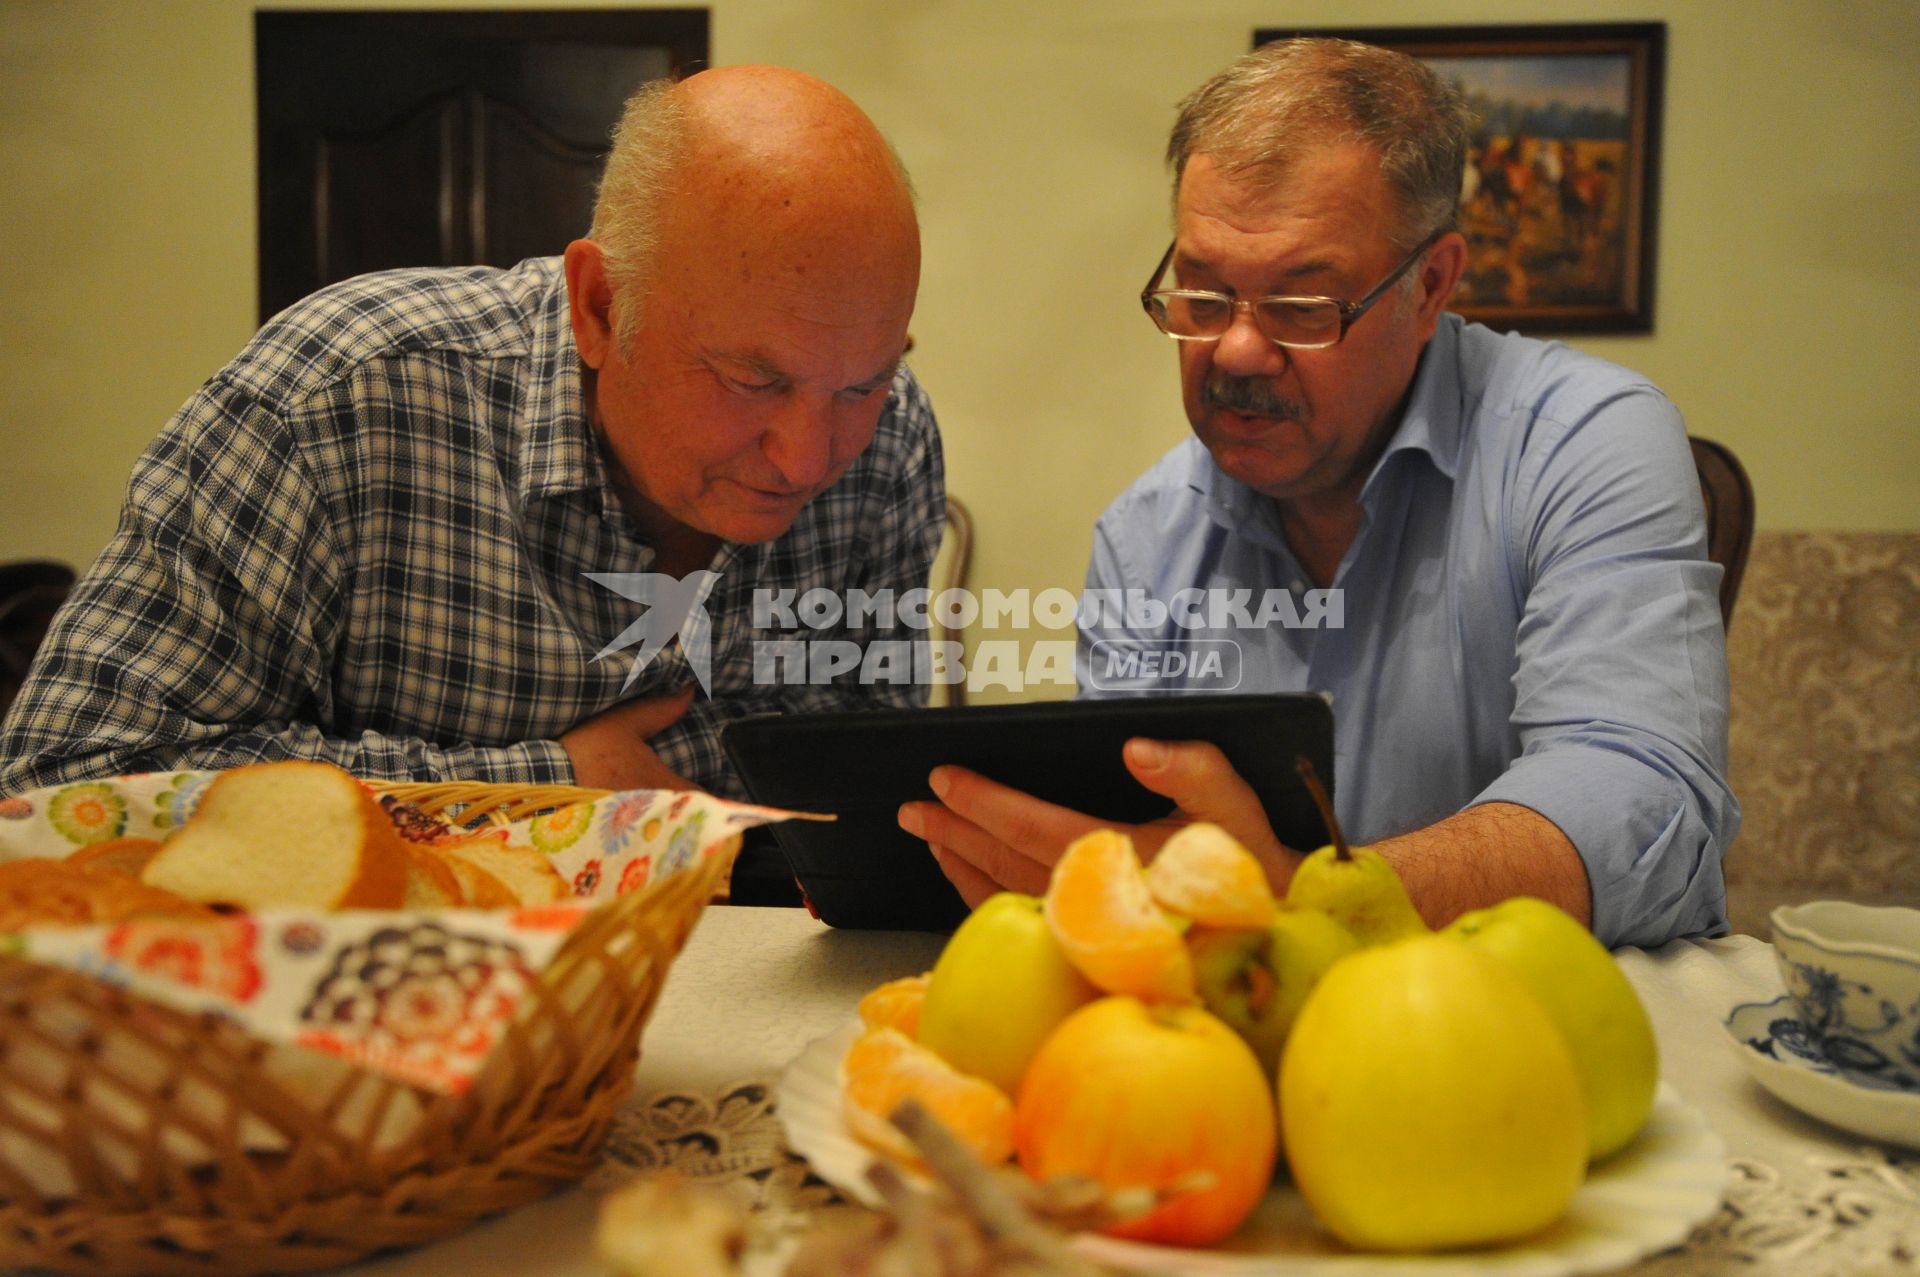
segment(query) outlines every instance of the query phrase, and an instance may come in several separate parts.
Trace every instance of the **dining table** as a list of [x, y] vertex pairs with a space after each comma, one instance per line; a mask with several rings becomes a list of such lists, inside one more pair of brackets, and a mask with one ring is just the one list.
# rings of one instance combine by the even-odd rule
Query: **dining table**
[[[671, 970], [643, 1037], [633, 1092], [612, 1127], [597, 1169], [579, 1185], [482, 1223], [456, 1237], [338, 1270], [359, 1277], [608, 1276], [592, 1242], [601, 1197], [637, 1177], [670, 1169], [688, 1180], [719, 1186], [749, 1207], [753, 1237], [745, 1271], [775, 1273], [781, 1244], [825, 1213], [858, 1209], [790, 1149], [778, 1112], [781, 1074], [809, 1045], [851, 1023], [859, 995], [881, 982], [929, 970], [945, 938], [933, 933], [831, 929], [802, 909], [709, 905]], [[1722, 1200], [1677, 1246], [1643, 1257], [1620, 1271], [1636, 1274], [1847, 1277], [1920, 1271], [1920, 1152], [1830, 1126], [1782, 1102], [1753, 1079], [1725, 1025], [1735, 1007], [1778, 1000], [1784, 991], [1771, 944], [1749, 934], [1617, 950], [1616, 959], [1649, 1011], [1659, 1047], [1661, 1078], [1723, 1143], [1726, 1175]]]

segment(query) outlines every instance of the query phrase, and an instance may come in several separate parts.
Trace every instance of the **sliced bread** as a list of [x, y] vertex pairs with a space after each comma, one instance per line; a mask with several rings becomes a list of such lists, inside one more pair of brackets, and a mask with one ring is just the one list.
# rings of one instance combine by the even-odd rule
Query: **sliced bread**
[[208, 786], [192, 818], [160, 848], [143, 871], [141, 880], [194, 900], [253, 908], [288, 905], [322, 908], [398, 908], [406, 901], [410, 855], [385, 812], [369, 792], [344, 770], [324, 762], [288, 761], [244, 766], [224, 773]]
[[110, 869], [51, 859], [24, 859], [0, 864], [0, 935], [35, 926], [117, 922], [144, 915], [216, 916], [209, 910], [172, 892], [149, 885]]
[[467, 908], [511, 908], [521, 903], [513, 891], [498, 878], [470, 859], [453, 854], [440, 844], [423, 844], [417, 849], [438, 860], [452, 874], [458, 885], [462, 902]]
[[497, 880], [512, 895], [512, 902], [522, 905], [538, 905], [552, 903], [570, 894], [566, 882], [544, 854], [530, 847], [503, 843], [494, 838], [484, 837], [464, 842], [437, 844], [435, 849], [451, 857], [457, 858]]
[[108, 870], [137, 878], [162, 844], [159, 840], [135, 837], [122, 837], [81, 847], [66, 857], [66, 863]]
[[442, 859], [432, 854], [426, 847], [404, 842], [407, 859], [404, 907], [410, 909], [426, 909], [459, 907], [470, 903], [456, 872]]

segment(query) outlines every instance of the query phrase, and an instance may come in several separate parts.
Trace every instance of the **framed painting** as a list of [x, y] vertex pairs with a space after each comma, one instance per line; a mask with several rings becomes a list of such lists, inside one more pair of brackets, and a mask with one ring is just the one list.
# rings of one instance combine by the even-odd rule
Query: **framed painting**
[[1451, 307], [1473, 321], [1526, 333], [1651, 332], [1653, 325], [1665, 23], [1255, 30], [1254, 45], [1298, 35], [1345, 37], [1396, 50], [1418, 58], [1461, 90], [1476, 117], [1462, 187], [1461, 228], [1469, 244], [1469, 262]]

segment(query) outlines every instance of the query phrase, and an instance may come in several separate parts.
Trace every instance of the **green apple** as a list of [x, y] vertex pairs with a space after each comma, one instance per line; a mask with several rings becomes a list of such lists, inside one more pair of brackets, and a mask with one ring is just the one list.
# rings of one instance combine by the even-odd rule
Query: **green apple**
[[1004, 891], [984, 900], [953, 933], [933, 968], [920, 1014], [919, 1041], [960, 1071], [990, 1080], [1011, 1095], [1016, 1094], [1025, 1069], [1045, 1038], [1071, 1012], [1101, 995], [1068, 961], [1046, 924], [1040, 897]]
[[1335, 843], [1316, 850], [1295, 869], [1285, 898], [1289, 905], [1322, 911], [1346, 927], [1363, 947], [1375, 945], [1430, 931], [1411, 901], [1393, 866], [1374, 849]]
[[1247, 1042], [1270, 1076], [1275, 1076], [1285, 1040], [1310, 991], [1332, 964], [1360, 947], [1350, 931], [1321, 911], [1281, 906], [1267, 928], [1195, 928], [1186, 939], [1194, 961], [1197, 989], [1208, 1010], [1235, 1030]]
[[1651, 1113], [1659, 1074], [1657, 1046], [1649, 1018], [1637, 994], [1605, 947], [1570, 915], [1542, 899], [1519, 897], [1461, 916], [1444, 929], [1468, 943], [1503, 960], [1539, 1000], [1567, 1038], [1580, 1074], [1591, 1123], [1591, 1158], [1599, 1159], [1631, 1142]]
[[1420, 1251], [1486, 1245], [1527, 1236], [1547, 1227], [1564, 1212], [1585, 1176], [1589, 1138], [1579, 1076], [1563, 1034], [1509, 965], [1451, 935], [1429, 933], [1361, 950], [1335, 963], [1308, 997], [1282, 1054], [1278, 1092], [1284, 1147], [1294, 1182], [1320, 1221], [1346, 1244], [1365, 1250]]

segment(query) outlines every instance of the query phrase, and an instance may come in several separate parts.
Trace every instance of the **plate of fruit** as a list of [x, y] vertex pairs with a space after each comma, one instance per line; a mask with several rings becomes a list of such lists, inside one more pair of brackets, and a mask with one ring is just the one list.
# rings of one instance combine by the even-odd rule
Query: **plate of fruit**
[[1657, 1047], [1644, 1007], [1608, 952], [1572, 917], [1542, 900], [1513, 899], [1430, 932], [1379, 853], [1337, 842], [1306, 859], [1279, 900], [1254, 856], [1214, 825], [1184, 828], [1144, 868], [1125, 834], [1101, 829], [1078, 840], [1060, 857], [1044, 898], [1003, 893], [982, 903], [952, 936], [932, 971], [871, 990], [847, 1024], [807, 1046], [782, 1077], [778, 1105], [791, 1145], [825, 1179], [872, 1206], [880, 1204], [867, 1172], [878, 1158], [912, 1172], [915, 1152], [887, 1117], [913, 1098], [989, 1166], [1011, 1165], [1035, 1180], [1090, 1179], [1145, 1209], [1072, 1240], [1082, 1256], [1118, 1270], [1229, 1273], [1603, 1273], [1678, 1243], [1719, 1208], [1727, 1178], [1724, 1145], [1698, 1113], [1658, 1079]]

